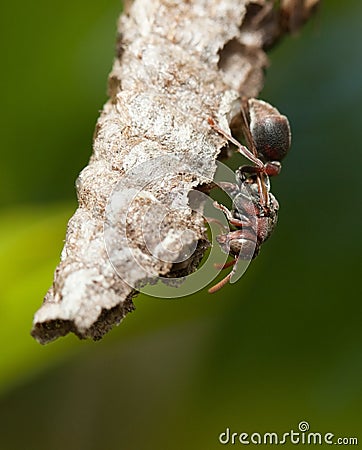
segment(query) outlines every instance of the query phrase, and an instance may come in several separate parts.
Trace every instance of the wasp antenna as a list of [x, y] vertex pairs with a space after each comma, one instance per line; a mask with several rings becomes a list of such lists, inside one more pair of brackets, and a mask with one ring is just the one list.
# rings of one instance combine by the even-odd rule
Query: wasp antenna
[[224, 264], [220, 264], [216, 263], [214, 265], [215, 268], [219, 270], [223, 270], [232, 266], [235, 265], [236, 261], [236, 259], [229, 261]]
[[208, 294], [209, 292], [211, 294], [216, 292], [219, 290], [228, 283], [231, 277], [231, 273], [229, 273], [226, 277], [219, 282], [208, 290]]

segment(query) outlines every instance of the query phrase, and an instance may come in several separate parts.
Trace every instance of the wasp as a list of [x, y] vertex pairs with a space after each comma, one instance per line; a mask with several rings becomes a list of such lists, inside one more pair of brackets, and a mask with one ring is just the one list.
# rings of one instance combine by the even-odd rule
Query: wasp
[[263, 101], [255, 99], [244, 100], [241, 105], [241, 129], [246, 142], [247, 146], [241, 144], [217, 125], [213, 119], [209, 118], [209, 124], [235, 146], [238, 152], [251, 161], [254, 165], [241, 165], [236, 172], [236, 183], [219, 183], [229, 194], [233, 201], [231, 211], [221, 204], [214, 202], [214, 206], [222, 211], [234, 229], [226, 234], [221, 234], [216, 238], [223, 251], [234, 258], [221, 267], [221, 269], [233, 267], [230, 273], [218, 283], [209, 289], [209, 293], [214, 293], [228, 283], [235, 272], [239, 259], [250, 261], [258, 255], [261, 246], [271, 235], [277, 222], [279, 206], [278, 202], [270, 190], [269, 176], [279, 175], [281, 168], [281, 161], [289, 151], [291, 142], [291, 133], [288, 119], [275, 108]]

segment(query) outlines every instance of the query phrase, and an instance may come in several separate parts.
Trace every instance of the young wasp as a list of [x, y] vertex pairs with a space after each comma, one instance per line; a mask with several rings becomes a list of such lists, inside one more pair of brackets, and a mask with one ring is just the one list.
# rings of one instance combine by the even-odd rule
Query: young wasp
[[288, 119], [275, 108], [263, 101], [255, 99], [251, 99], [242, 101], [241, 112], [241, 127], [247, 146], [246, 148], [230, 135], [216, 125], [213, 119], [209, 118], [209, 124], [230, 142], [235, 145], [238, 152], [251, 161], [255, 165], [242, 165], [236, 172], [236, 184], [230, 183], [219, 183], [231, 196], [233, 203], [231, 211], [224, 206], [214, 201], [214, 206], [224, 212], [230, 224], [235, 230], [217, 237], [218, 242], [223, 250], [232, 256], [233, 260], [225, 264], [222, 269], [233, 267], [230, 273], [218, 283], [209, 289], [209, 293], [214, 293], [228, 283], [235, 272], [238, 259], [251, 260], [257, 256], [261, 246], [272, 233], [277, 222], [279, 205], [276, 199], [270, 191], [269, 176], [279, 175], [281, 168], [281, 161], [285, 156], [290, 148], [291, 136]]

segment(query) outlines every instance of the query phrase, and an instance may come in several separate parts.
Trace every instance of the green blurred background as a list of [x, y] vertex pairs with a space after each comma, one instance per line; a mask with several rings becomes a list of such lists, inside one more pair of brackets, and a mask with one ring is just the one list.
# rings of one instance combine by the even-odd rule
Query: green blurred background
[[2, 69], [0, 73], [2, 90], [1, 126], [0, 257], [1, 274], [0, 295], [0, 449], [73, 450], [219, 449], [218, 435], [228, 427], [237, 432], [296, 431], [300, 420], [309, 421], [312, 431], [331, 432], [338, 436], [356, 436], [361, 440], [362, 402], [361, 251], [361, 192], [362, 8], [361, 0], [326, 0], [317, 16], [295, 37], [286, 39], [273, 51], [262, 97], [287, 114], [292, 124], [293, 146], [280, 177], [273, 181], [273, 191], [281, 202], [280, 225], [238, 284], [227, 287], [210, 297], [205, 290], [193, 296], [171, 301], [139, 296], [135, 301], [136, 311], [98, 343], [79, 341], [71, 335], [42, 348], [29, 335], [32, 318], [50, 284], [62, 248], [67, 220], [76, 208], [74, 181], [90, 156], [92, 135], [97, 115], [106, 99], [106, 80], [112, 64], [117, 17], [121, 9], [120, 1], [75, 0], [71, 2], [30, 2], [2, 3], [1, 12]]

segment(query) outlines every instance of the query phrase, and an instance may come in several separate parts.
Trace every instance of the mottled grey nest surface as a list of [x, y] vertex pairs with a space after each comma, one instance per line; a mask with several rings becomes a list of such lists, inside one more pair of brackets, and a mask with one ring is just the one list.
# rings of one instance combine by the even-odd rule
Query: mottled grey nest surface
[[[145, 241], [169, 248], [189, 229], [197, 251], [192, 254], [184, 268], [185, 273], [194, 271], [206, 247], [205, 226], [201, 215], [190, 209], [186, 192], [212, 179], [216, 168], [215, 162], [226, 141], [208, 125], [207, 117], [214, 117], [225, 130], [238, 112], [240, 96], [253, 97], [258, 95], [263, 85], [263, 73], [268, 63], [265, 51], [284, 33], [298, 29], [318, 2], [314, 0], [289, 0], [281, 2], [281, 8], [275, 10], [268, 0], [168, 0], [136, 0], [120, 18], [118, 28], [117, 56], [109, 80], [109, 98], [98, 120], [90, 162], [80, 175], [77, 184], [79, 207], [69, 222], [61, 261], [55, 272], [54, 281], [34, 319], [32, 334], [40, 343], [47, 343], [71, 331], [80, 337], [98, 339], [133, 309], [132, 297], [137, 293], [137, 287], [160, 275], [171, 275], [178, 256], [176, 251], [165, 263], [161, 254], [154, 255], [143, 245]], [[115, 187], [125, 189], [124, 198], [135, 189], [139, 194], [131, 205], [124, 203], [126, 220], [118, 222], [110, 217], [108, 205]], [[157, 216], [160, 203], [167, 207], [177, 204], [177, 208], [171, 208], [161, 235], [154, 236], [156, 227], [143, 228], [140, 236], [140, 213], [146, 209]], [[140, 167], [148, 167], [150, 159], [165, 161], [169, 161], [154, 168], [154, 172], [139, 172]], [[135, 254], [142, 263], [141, 268], [129, 254]], [[118, 271], [122, 270], [126, 277], [114, 270], [114, 260]], [[127, 236], [127, 245], [123, 245], [122, 237]], [[105, 245], [105, 225], [108, 233]]]

